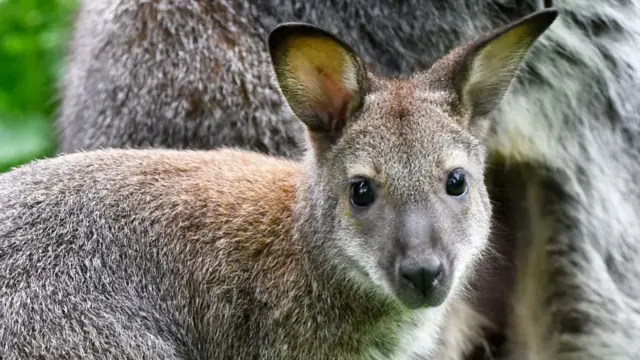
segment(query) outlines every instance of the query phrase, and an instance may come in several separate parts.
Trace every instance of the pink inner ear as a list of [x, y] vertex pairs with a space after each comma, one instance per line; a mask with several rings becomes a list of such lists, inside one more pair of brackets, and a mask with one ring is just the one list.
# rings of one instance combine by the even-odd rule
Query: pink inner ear
[[345, 124], [347, 111], [349, 102], [352, 100], [353, 96], [342, 83], [339, 82], [323, 69], [318, 67], [316, 68], [322, 88], [321, 91], [321, 103], [315, 105], [315, 111], [326, 123], [327, 129], [332, 133], [340, 131]]

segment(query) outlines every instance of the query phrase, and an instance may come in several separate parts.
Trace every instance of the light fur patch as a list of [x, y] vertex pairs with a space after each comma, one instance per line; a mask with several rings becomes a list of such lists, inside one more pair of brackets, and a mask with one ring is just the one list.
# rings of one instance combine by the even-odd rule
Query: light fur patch
[[448, 170], [452, 170], [456, 168], [462, 168], [466, 167], [469, 162], [469, 157], [466, 151], [459, 149], [453, 149], [453, 150], [445, 152], [444, 157], [442, 163], [443, 169]]
[[373, 167], [374, 166], [362, 164], [358, 164], [350, 167], [347, 172], [347, 176], [349, 179], [357, 177], [361, 177], [363, 176], [372, 179], [381, 180], [377, 178], [379, 174]]

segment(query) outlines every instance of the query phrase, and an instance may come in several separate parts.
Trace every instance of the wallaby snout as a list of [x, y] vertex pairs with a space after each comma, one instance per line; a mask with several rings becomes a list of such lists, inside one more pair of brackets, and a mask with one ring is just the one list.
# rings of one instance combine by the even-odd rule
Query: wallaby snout
[[395, 263], [393, 278], [393, 286], [396, 292], [396, 296], [408, 307], [412, 309], [424, 307], [436, 307], [442, 305], [448, 295], [452, 282], [451, 272], [454, 267], [444, 251], [446, 247], [441, 231], [434, 226], [434, 221], [430, 218], [429, 211], [412, 209], [406, 212], [398, 224], [396, 239], [399, 251]]
[[423, 307], [434, 307], [439, 306], [443, 303], [447, 296], [450, 288], [450, 281], [448, 281], [447, 270], [441, 256], [425, 254], [419, 254], [418, 256], [410, 257], [406, 257], [399, 262], [398, 269], [397, 285], [401, 292], [401, 298], [406, 306], [413, 309]]

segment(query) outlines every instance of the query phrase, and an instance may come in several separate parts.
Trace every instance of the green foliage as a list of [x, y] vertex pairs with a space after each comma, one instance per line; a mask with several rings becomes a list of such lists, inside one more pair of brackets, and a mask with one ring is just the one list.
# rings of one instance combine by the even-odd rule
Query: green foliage
[[65, 48], [76, 4], [75, 0], [0, 0], [0, 172], [5, 171], [11, 167], [52, 154], [54, 146], [53, 120], [56, 114], [56, 86], [61, 71]]

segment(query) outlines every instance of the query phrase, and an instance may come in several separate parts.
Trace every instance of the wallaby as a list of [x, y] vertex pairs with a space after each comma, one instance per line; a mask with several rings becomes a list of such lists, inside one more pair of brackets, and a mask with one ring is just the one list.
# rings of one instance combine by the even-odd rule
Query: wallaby
[[556, 10], [540, 11], [453, 50], [428, 70], [402, 79], [375, 77], [351, 47], [328, 31], [303, 23], [280, 24], [267, 39], [275, 76], [283, 98], [307, 130], [308, 152], [302, 163], [239, 149], [199, 151], [111, 149], [65, 155], [27, 165], [0, 176], [0, 356], [4, 359], [58, 358], [283, 359], [408, 359], [436, 352], [437, 338], [451, 304], [463, 300], [465, 283], [485, 250], [491, 224], [491, 206], [484, 182], [485, 140], [489, 127], [488, 115], [506, 93], [529, 47], [556, 20]]
[[[640, 1], [554, 0], [562, 14], [552, 27], [534, 44], [518, 78], [494, 113], [487, 147], [491, 156], [487, 179], [494, 210], [493, 252], [472, 281], [474, 303], [507, 336], [505, 350], [513, 358], [526, 360], [640, 359], [640, 314], [637, 296], [640, 292], [640, 231], [637, 215], [640, 211], [640, 195], [632, 183], [640, 174], [637, 160], [640, 116]], [[61, 87], [60, 152], [107, 147], [129, 147], [210, 148], [233, 145], [294, 158], [303, 153], [294, 141], [301, 125], [282, 103], [268, 75], [269, 57], [263, 45], [268, 30], [281, 21], [311, 22], [339, 35], [353, 46], [372, 69], [383, 75], [405, 75], [426, 68], [455, 44], [547, 5], [549, 1], [533, 0], [320, 0], [310, 3], [289, 0], [223, 1], [80, 0], [63, 83]], [[443, 336], [451, 349], [445, 355], [455, 359], [460, 342], [472, 344], [476, 340], [452, 335]]]

